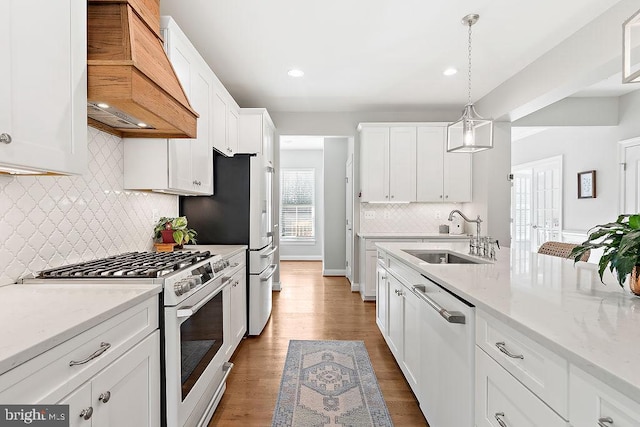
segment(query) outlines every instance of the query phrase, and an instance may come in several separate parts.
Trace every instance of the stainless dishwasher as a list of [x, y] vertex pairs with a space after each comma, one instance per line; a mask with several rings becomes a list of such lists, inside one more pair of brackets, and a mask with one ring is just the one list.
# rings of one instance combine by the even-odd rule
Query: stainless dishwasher
[[430, 424], [437, 427], [473, 427], [475, 370], [474, 355], [475, 325], [475, 307], [446, 290], [425, 276], [421, 276], [417, 283], [411, 286], [411, 290], [425, 306], [420, 311], [421, 326], [421, 338], [420, 395], [421, 408]]

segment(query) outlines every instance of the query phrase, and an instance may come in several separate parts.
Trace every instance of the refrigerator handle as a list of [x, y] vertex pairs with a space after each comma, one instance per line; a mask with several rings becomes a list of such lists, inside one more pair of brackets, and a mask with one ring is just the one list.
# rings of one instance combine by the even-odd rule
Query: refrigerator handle
[[263, 282], [268, 281], [273, 275], [277, 269], [277, 265], [275, 264], [271, 264], [269, 268], [264, 273], [259, 276], [260, 277], [260, 281]]
[[260, 257], [264, 259], [269, 257], [275, 253], [277, 249], [277, 247], [272, 247], [270, 248], [272, 249], [267, 252], [261, 254]]

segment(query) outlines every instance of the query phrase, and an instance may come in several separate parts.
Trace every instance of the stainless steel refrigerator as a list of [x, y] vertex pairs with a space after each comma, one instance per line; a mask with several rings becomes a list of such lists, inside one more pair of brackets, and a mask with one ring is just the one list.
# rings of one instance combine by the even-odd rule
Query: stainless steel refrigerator
[[273, 245], [274, 222], [272, 213], [274, 168], [260, 155], [237, 155], [233, 157], [226, 157], [214, 152], [214, 196], [198, 196], [180, 197], [180, 214], [188, 217], [189, 227], [197, 231], [197, 244], [240, 244], [248, 246], [247, 259], [248, 335], [260, 335], [270, 316], [272, 305], [273, 276], [279, 266], [274, 262], [276, 249]]

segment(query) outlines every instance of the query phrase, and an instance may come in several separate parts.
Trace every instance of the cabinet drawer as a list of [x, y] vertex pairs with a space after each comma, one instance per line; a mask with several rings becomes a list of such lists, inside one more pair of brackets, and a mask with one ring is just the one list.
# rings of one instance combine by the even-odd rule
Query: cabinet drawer
[[485, 313], [479, 311], [476, 321], [476, 344], [521, 382], [562, 416], [568, 420], [568, 380], [569, 374], [568, 361], [545, 348], [508, 326]]
[[585, 426], [597, 426], [599, 421], [603, 426], [618, 427], [637, 427], [640, 422], [640, 403], [632, 400], [613, 389], [607, 385], [578, 368], [572, 365], [570, 369], [570, 418], [571, 425], [576, 427]]
[[[117, 315], [28, 361], [3, 375], [0, 393], [0, 403], [38, 403], [56, 402], [86, 381], [158, 327], [158, 297], [156, 296]], [[85, 363], [70, 366], [71, 361], [83, 361], [101, 349], [102, 342], [110, 345], [105, 351]]]
[[396, 238], [391, 239], [365, 239], [365, 248], [368, 250], [377, 250], [376, 243], [401, 243], [420, 242], [423, 240], [419, 239], [414, 239]]
[[567, 423], [497, 363], [482, 350], [476, 346], [476, 427], [501, 427], [500, 421], [508, 427], [566, 427]]

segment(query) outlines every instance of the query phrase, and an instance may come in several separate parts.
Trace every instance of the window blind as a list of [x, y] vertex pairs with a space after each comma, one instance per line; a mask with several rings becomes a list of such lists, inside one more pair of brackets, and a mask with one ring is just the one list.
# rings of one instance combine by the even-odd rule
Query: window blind
[[315, 171], [312, 169], [281, 169], [281, 202], [280, 223], [281, 237], [285, 239], [311, 239], [315, 238], [315, 207], [314, 203], [315, 199]]

